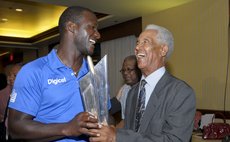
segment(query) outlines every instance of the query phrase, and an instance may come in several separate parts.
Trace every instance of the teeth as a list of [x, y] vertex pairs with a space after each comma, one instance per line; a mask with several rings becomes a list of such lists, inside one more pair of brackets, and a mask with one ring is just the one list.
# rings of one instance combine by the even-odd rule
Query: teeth
[[89, 41], [93, 43], [94, 45], [96, 42], [96, 41], [91, 39]]
[[137, 53], [137, 57], [145, 57], [145, 54], [143, 54], [139, 53], [138, 55]]

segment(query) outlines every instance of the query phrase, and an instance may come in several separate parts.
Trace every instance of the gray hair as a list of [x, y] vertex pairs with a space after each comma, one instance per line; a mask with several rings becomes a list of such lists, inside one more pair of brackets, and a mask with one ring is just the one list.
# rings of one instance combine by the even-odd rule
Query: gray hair
[[166, 44], [168, 47], [168, 51], [166, 57], [166, 59], [168, 59], [172, 53], [174, 49], [174, 41], [173, 36], [171, 32], [165, 28], [157, 25], [151, 24], [149, 25], [147, 25], [145, 29], [146, 30], [155, 30], [157, 31], [157, 35], [156, 39], [159, 45], [160, 44]]

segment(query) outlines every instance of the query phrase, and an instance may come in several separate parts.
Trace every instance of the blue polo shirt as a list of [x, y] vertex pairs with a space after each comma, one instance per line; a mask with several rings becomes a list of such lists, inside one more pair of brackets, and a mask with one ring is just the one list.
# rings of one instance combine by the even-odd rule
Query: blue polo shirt
[[[72, 69], [68, 67], [61, 63], [57, 56], [56, 50], [54, 49], [46, 56], [42, 57], [27, 64], [20, 70], [15, 81], [14, 87], [11, 96], [10, 100], [9, 107], [17, 110], [31, 115], [35, 117], [34, 120], [44, 123], [61, 123], [70, 121], [76, 115], [80, 112], [84, 111], [82, 99], [80, 93], [79, 81], [82, 77], [88, 73], [88, 66], [86, 61], [84, 58], [82, 66], [79, 72], [77, 78], [74, 74]], [[86, 141], [81, 138], [71, 138], [62, 139], [61, 141]]]

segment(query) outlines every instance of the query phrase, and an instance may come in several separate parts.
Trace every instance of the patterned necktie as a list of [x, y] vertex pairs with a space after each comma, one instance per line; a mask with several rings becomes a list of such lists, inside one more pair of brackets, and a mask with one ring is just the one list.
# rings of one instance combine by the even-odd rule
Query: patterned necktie
[[141, 83], [139, 95], [137, 105], [135, 124], [135, 131], [138, 132], [140, 125], [140, 121], [145, 110], [145, 97], [146, 93], [145, 91], [145, 87], [144, 87], [147, 82], [144, 80], [142, 80]]

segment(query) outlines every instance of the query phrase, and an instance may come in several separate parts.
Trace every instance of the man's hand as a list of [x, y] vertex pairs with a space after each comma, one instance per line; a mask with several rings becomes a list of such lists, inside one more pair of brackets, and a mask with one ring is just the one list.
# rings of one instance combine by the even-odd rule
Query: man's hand
[[113, 125], [109, 126], [101, 125], [103, 126], [99, 129], [93, 129], [89, 130], [95, 135], [96, 133], [96, 136], [91, 136], [89, 140], [91, 141], [89, 142], [116, 142], [116, 129]]
[[73, 136], [77, 137], [83, 134], [91, 136], [97, 136], [96, 133], [90, 132], [89, 129], [98, 129], [101, 127], [98, 123], [98, 119], [93, 115], [87, 112], [82, 112], [75, 116], [71, 121], [64, 123], [54, 123], [46, 124], [36, 121], [33, 120], [34, 116], [29, 115], [13, 109], [10, 109], [9, 114], [8, 121], [9, 127], [9, 131], [13, 139], [20, 139], [36, 141], [52, 141], [57, 140], [63, 138], [67, 136], [73, 137]]
[[96, 136], [97, 135], [93, 132], [89, 131], [89, 129], [99, 129], [101, 127], [98, 123], [98, 119], [93, 115], [87, 112], [82, 112], [80, 113], [74, 117], [71, 121], [67, 123], [63, 133], [67, 136], [78, 136], [83, 134], [92, 136]]

